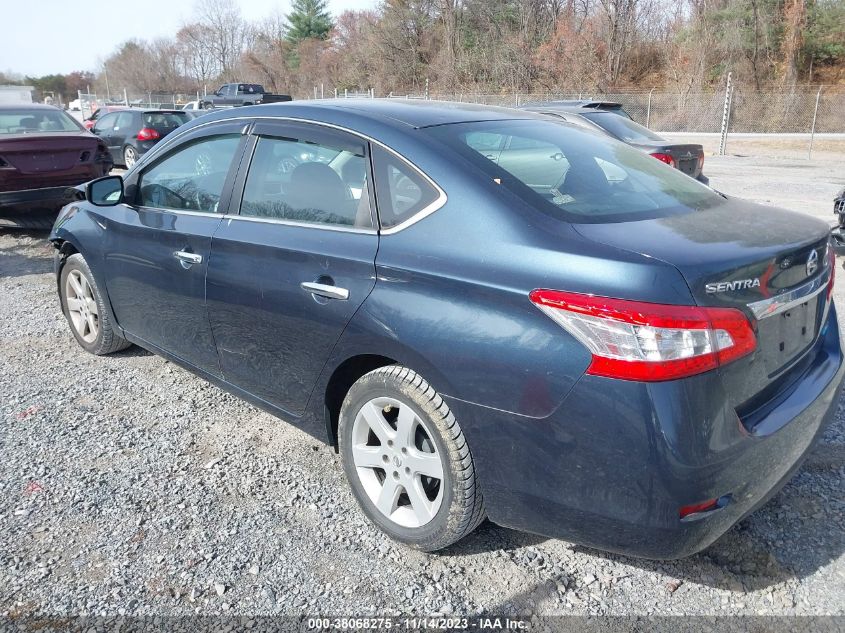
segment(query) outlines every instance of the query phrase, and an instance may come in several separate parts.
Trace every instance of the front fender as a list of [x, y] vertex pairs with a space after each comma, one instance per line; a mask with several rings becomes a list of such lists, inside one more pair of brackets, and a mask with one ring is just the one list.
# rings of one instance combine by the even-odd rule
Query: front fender
[[68, 256], [75, 253], [81, 254], [88, 264], [97, 286], [104, 294], [104, 303], [108, 311], [111, 323], [115, 324], [120, 335], [123, 335], [123, 331], [116, 319], [107, 292], [103, 267], [104, 257], [102, 246], [105, 242], [105, 225], [98, 221], [98, 217], [87, 208], [84, 202], [75, 202], [65, 206], [60, 212], [48, 239], [56, 249], [54, 264], [57, 292], [60, 292], [60, 281], [62, 269]]

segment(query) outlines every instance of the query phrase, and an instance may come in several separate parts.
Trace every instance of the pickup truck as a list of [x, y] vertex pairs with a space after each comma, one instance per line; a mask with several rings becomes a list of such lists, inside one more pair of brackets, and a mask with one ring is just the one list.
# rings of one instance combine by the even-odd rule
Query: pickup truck
[[216, 107], [226, 107], [291, 101], [291, 96], [278, 94], [266, 93], [264, 88], [261, 84], [238, 83], [230, 83], [222, 85], [214, 94], [206, 95], [200, 99], [200, 107], [204, 109], [212, 109]]

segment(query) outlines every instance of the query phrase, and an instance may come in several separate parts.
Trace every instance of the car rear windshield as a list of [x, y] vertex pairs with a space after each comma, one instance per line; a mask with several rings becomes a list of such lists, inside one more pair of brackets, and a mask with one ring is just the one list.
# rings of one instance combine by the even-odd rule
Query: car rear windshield
[[23, 109], [3, 109], [0, 113], [0, 134], [18, 134], [52, 132], [79, 132], [81, 128], [76, 122], [63, 112], [59, 110], [41, 109]]
[[624, 141], [629, 143], [657, 141], [664, 141], [664, 139], [645, 127], [629, 119], [615, 115], [609, 112], [584, 112], [582, 116], [607, 131], [614, 136]]
[[189, 121], [190, 117], [187, 113], [179, 111], [177, 112], [148, 112], [144, 113], [144, 127], [148, 127], [160, 131], [169, 131], [174, 129]]
[[465, 123], [434, 126], [426, 130], [452, 151], [464, 157], [480, 169], [491, 181], [542, 211], [561, 219], [576, 223], [601, 223], [637, 220], [669, 216], [712, 207], [723, 203], [724, 199], [712, 190], [680, 172], [645, 154], [605, 135], [549, 120], [509, 120]]

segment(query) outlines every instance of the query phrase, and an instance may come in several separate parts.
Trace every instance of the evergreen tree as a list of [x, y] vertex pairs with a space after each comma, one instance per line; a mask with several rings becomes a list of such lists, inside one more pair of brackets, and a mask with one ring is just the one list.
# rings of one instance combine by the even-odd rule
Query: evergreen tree
[[327, 0], [293, 0], [291, 12], [286, 16], [288, 24], [287, 39], [294, 44], [309, 38], [320, 39], [326, 39], [333, 26], [332, 20], [327, 7]]

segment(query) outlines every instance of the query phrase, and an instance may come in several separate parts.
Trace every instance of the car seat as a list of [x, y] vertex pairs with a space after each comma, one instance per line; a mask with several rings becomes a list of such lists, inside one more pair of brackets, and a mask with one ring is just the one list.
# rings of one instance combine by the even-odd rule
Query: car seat
[[[307, 162], [299, 165], [291, 172], [291, 179], [286, 189], [285, 202], [304, 220], [321, 221], [325, 215], [340, 216], [345, 223], [350, 225], [354, 224], [354, 209], [350, 209], [350, 205], [346, 194], [346, 186], [336, 172], [325, 164], [316, 162]], [[309, 217], [313, 211], [318, 212], [316, 217]]]

